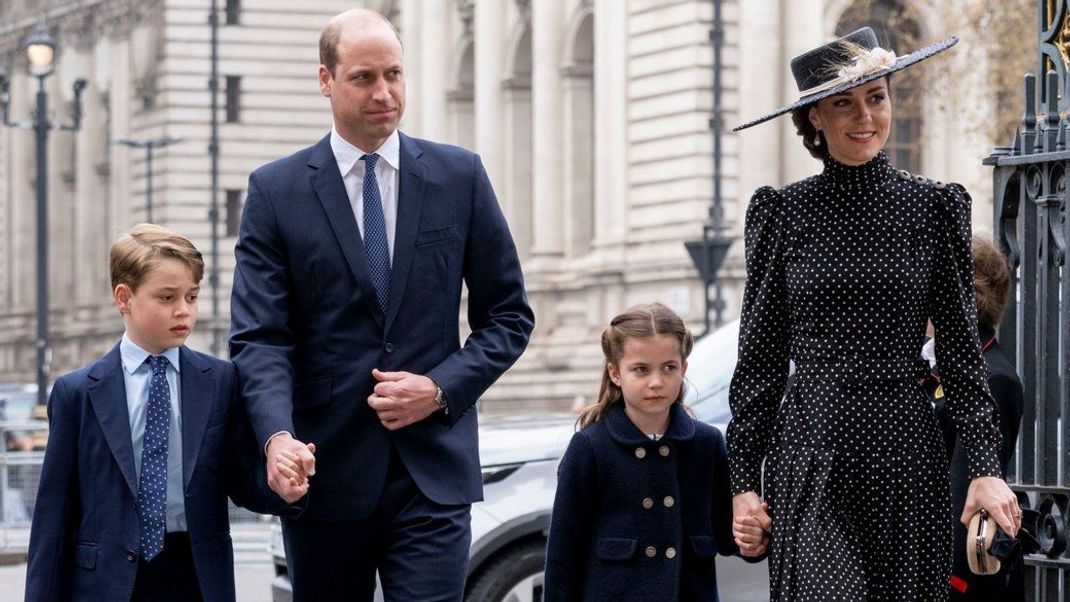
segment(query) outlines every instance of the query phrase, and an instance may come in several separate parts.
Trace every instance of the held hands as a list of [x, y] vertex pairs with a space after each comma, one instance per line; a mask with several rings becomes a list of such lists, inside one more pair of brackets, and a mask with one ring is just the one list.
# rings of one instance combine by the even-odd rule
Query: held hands
[[373, 368], [372, 375], [378, 382], [368, 400], [370, 407], [376, 411], [383, 426], [390, 430], [397, 430], [423, 420], [440, 409], [435, 400], [437, 392], [437, 386], [431, 378], [407, 372], [383, 372]]
[[281, 433], [271, 438], [268, 443], [267, 450], [266, 470], [269, 487], [287, 503], [293, 503], [306, 495], [309, 488], [308, 477], [315, 475], [315, 445], [311, 443], [305, 444], [295, 439], [288, 433]]
[[962, 523], [968, 526], [972, 516], [983, 507], [1002, 530], [1009, 535], [1015, 536], [1021, 525], [1021, 510], [1014, 494], [1003, 480], [997, 477], [975, 477], [970, 483], [968, 490], [963, 513], [960, 519]]
[[772, 520], [768, 514], [768, 504], [762, 502], [756, 493], [751, 491], [733, 495], [733, 534], [741, 555], [751, 557], [757, 557], [765, 553], [769, 545], [772, 525]]

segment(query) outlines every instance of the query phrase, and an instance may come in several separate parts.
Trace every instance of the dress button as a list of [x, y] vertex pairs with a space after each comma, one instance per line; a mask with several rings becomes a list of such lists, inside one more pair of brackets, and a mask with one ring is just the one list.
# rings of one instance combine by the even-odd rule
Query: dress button
[[647, 557], [652, 558], [656, 556], [657, 552], [656, 548], [653, 546], [649, 546], [645, 549], [645, 553]]
[[662, 457], [666, 457], [669, 456], [670, 452], [670, 448], [666, 445], [662, 445], [659, 449], [659, 453]]
[[642, 500], [642, 505], [644, 509], [650, 509], [653, 507], [654, 503], [653, 499], [649, 497], [647, 497]]
[[388, 342], [384, 344], [384, 349], [386, 353], [392, 353], [394, 349], [394, 347], [392, 343]]
[[635, 455], [638, 459], [642, 459], [646, 457], [646, 452], [645, 448], [641, 447], [637, 447], [635, 451]]
[[666, 496], [663, 501], [665, 507], [667, 508], [671, 508], [674, 506], [675, 502], [674, 498], [671, 496]]
[[676, 555], [676, 551], [674, 548], [670, 547], [665, 550], [665, 554], [666, 558], [671, 559], [673, 559]]

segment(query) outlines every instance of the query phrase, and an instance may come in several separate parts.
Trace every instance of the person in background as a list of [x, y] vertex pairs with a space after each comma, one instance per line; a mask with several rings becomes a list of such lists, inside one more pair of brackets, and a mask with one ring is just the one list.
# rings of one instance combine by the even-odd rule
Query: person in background
[[[1014, 364], [1006, 355], [996, 336], [996, 329], [1000, 323], [1008, 300], [1011, 280], [1007, 260], [988, 238], [973, 236], [971, 247], [979, 339], [987, 367], [988, 384], [998, 408], [999, 426], [1002, 436], [1000, 455], [1001, 470], [1005, 476], [1016, 446], [1023, 410], [1023, 388]], [[952, 602], [1013, 602], [1024, 599], [1024, 569], [1021, 554], [1016, 554], [1010, 561], [1004, 561], [998, 574], [984, 576], [973, 574], [967, 565], [967, 528], [957, 520], [953, 522], [954, 531], [951, 582]], [[957, 517], [962, 513], [969, 484], [965, 450], [956, 433], [945, 399], [933, 350], [935, 339], [930, 339], [923, 350], [923, 356], [930, 361], [932, 369], [925, 385], [933, 398], [947, 444], [950, 462], [952, 517]]]

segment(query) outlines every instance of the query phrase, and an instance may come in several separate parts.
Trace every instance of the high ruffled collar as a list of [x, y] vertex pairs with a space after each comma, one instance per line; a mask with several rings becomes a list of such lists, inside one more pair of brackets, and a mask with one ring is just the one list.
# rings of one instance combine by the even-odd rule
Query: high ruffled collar
[[878, 187], [886, 183], [894, 176], [895, 172], [889, 161], [886, 153], [882, 150], [875, 157], [865, 164], [854, 166], [843, 164], [831, 158], [824, 159], [824, 166], [823, 177], [841, 188], [854, 190]]

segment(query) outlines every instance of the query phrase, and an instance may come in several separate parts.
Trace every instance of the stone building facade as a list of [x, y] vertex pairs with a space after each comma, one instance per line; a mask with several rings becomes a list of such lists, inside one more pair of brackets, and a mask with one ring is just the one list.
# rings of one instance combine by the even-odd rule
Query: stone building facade
[[[537, 326], [528, 352], [487, 396], [486, 408], [561, 407], [596, 394], [601, 358], [598, 336], [609, 317], [634, 303], [660, 299], [702, 329], [703, 289], [682, 242], [700, 237], [712, 192], [712, 0], [366, 0], [398, 25], [406, 49], [408, 104], [402, 128], [410, 134], [457, 144], [480, 152], [519, 246]], [[62, 46], [49, 89], [56, 118], [63, 117], [74, 77], [88, 77], [83, 128], [80, 133], [53, 132], [49, 149], [51, 198], [53, 374], [62, 373], [109, 349], [123, 328], [108, 298], [106, 255], [109, 239], [145, 218], [146, 180], [144, 152], [115, 144], [120, 139], [182, 138], [180, 143], [158, 151], [154, 167], [154, 219], [191, 237], [206, 254], [209, 247], [209, 0], [46, 0], [48, 21]], [[221, 122], [219, 316], [211, 315], [212, 288], [206, 281], [195, 347], [211, 350], [213, 326], [225, 337], [236, 223], [250, 170], [316, 141], [330, 127], [330, 112], [315, 83], [317, 33], [330, 16], [359, 3], [337, 0], [220, 0]], [[949, 26], [928, 0], [722, 0], [725, 29], [722, 99], [727, 124], [734, 125], [794, 100], [795, 87], [787, 67], [790, 58], [843, 30], [857, 3], [896, 5], [914, 15], [913, 33], [925, 41], [943, 38]], [[33, 138], [26, 130], [4, 129], [0, 142], [0, 380], [33, 380]], [[927, 83], [896, 145], [903, 166], [938, 179], [961, 181], [975, 192], [977, 229], [991, 228], [988, 173], [979, 163], [993, 144], [954, 116], [956, 90], [984, 85], [969, 78], [976, 70], [960, 69], [951, 87]], [[763, 184], [782, 185], [821, 169], [803, 150], [787, 118], [723, 137], [722, 180], [726, 225], [736, 238], [722, 272], [727, 317], [737, 316], [743, 277], [742, 217], [751, 191]], [[12, 74], [12, 118], [28, 120], [33, 86], [19, 61], [17, 42], [35, 21], [41, 1], [10, 0], [0, 7], [0, 52]], [[952, 66], [966, 60], [961, 52], [940, 60]]]

